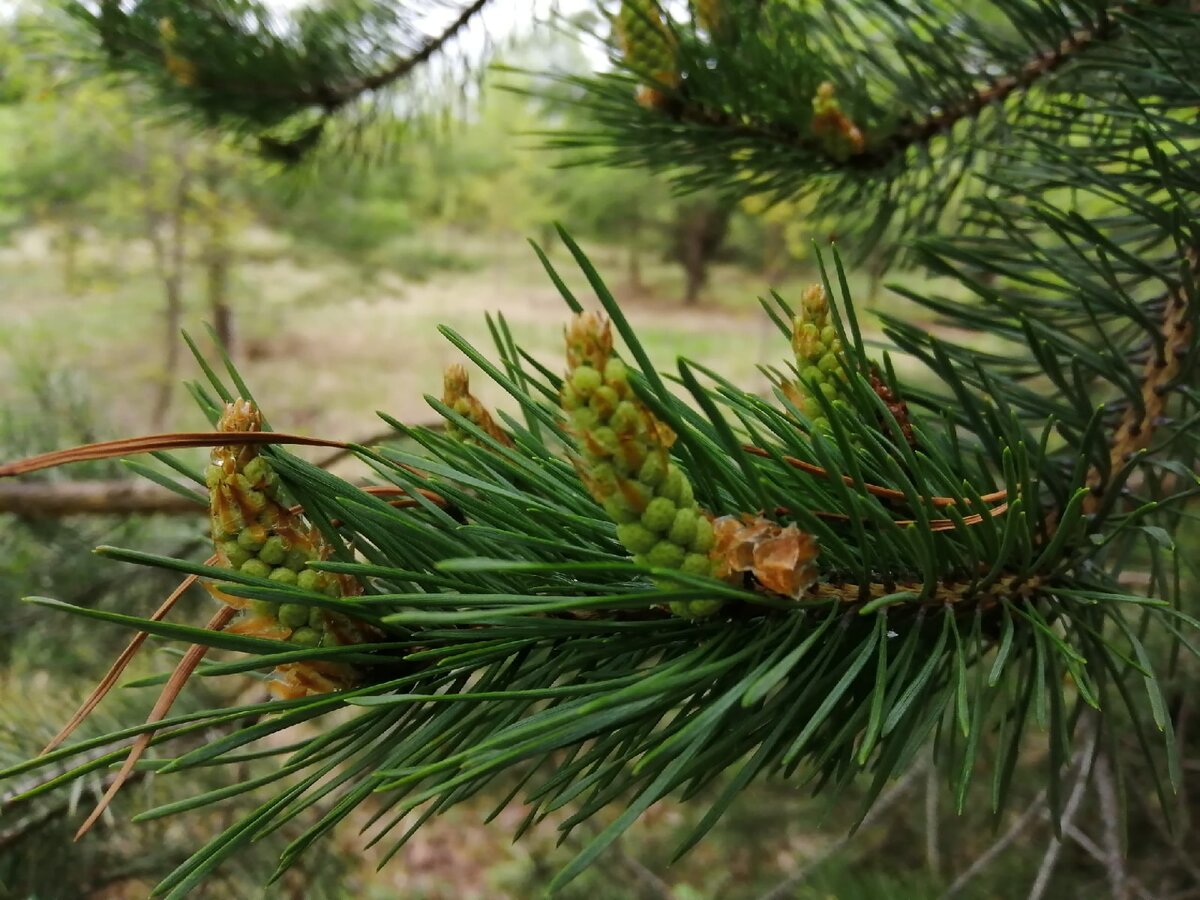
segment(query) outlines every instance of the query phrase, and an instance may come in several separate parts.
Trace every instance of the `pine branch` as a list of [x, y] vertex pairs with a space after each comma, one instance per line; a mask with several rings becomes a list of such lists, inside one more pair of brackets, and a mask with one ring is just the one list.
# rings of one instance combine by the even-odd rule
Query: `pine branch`
[[128, 6], [104, 1], [97, 9], [76, 0], [67, 9], [86, 29], [85, 41], [102, 57], [106, 70], [131, 75], [154, 88], [158, 102], [194, 114], [204, 128], [217, 127], [256, 140], [262, 153], [280, 162], [294, 163], [318, 146], [333, 118], [352, 109], [366, 115], [365, 98], [391, 89], [414, 76], [450, 46], [483, 12], [490, 0], [472, 0], [439, 32], [423, 35], [421, 10], [394, 0], [373, 0], [369, 4], [298, 10], [282, 29], [274, 22], [281, 14], [256, 1], [205, 0], [201, 3], [143, 0]]
[[439, 34], [431, 38], [414, 54], [377, 73], [364, 77], [353, 83], [335, 88], [318, 89], [322, 105], [327, 113], [331, 113], [366, 94], [380, 90], [403, 78], [428, 61], [460, 33], [484, 8], [491, 0], [474, 0], [452, 23]]
[[719, 130], [739, 139], [759, 140], [784, 145], [827, 160], [834, 166], [865, 172], [884, 169], [903, 159], [910, 149], [927, 144], [934, 138], [949, 132], [964, 120], [973, 119], [990, 106], [1003, 103], [1019, 90], [1026, 90], [1081, 55], [1121, 35], [1120, 18], [1135, 12], [1139, 6], [1165, 6], [1171, 0], [1144, 0], [1139, 3], [1122, 3], [1102, 12], [1094, 25], [1076, 30], [1054, 47], [1037, 52], [1016, 71], [998, 76], [986, 84], [918, 119], [911, 116], [897, 123], [886, 136], [875, 136], [868, 127], [863, 150], [842, 157], [830, 155], [826, 144], [807, 130], [800, 130], [790, 123], [747, 120], [722, 110], [689, 103], [685, 90], [667, 101], [663, 111], [679, 120]]
[[[443, 328], [444, 337], [510, 396], [515, 412], [496, 418], [457, 389], [429, 402], [449, 426], [438, 433], [387, 420], [405, 440], [381, 449], [353, 448], [380, 483], [365, 491], [288, 453], [288, 434], [248, 434], [262, 421], [233, 365], [194, 393], [220, 433], [167, 436], [168, 445], [220, 447], [206, 473], [217, 549], [213, 565], [106, 547], [103, 557], [202, 577], [238, 619], [221, 634], [168, 621], [33, 601], [166, 640], [241, 653], [203, 668], [209, 678], [273, 671], [286, 691], [266, 720], [160, 762], [181, 774], [253, 755], [279, 764], [256, 779], [230, 765], [231, 790], [273, 784], [274, 795], [164, 880], [158, 892], [179, 899], [209, 872], [325, 796], [333, 802], [281, 855], [286, 868], [369, 796], [379, 804], [372, 840], [402, 845], [417, 824], [518, 770], [531, 824], [569, 806], [564, 836], [616, 802], [625, 809], [585, 845], [554, 882], [561, 887], [604, 853], [642, 812], [667, 795], [714, 797], [678, 854], [699, 842], [749, 782], [768, 774], [807, 778], [821, 791], [866, 782], [865, 815], [933, 741], [961, 808], [982, 768], [992, 768], [991, 803], [1003, 809], [1035, 732], [1045, 742], [1051, 815], [1077, 814], [1096, 735], [1091, 707], [1130, 732], [1163, 810], [1182, 769], [1159, 648], [1188, 645], [1195, 622], [1181, 606], [1171, 538], [1194, 498], [1200, 395], [1193, 386], [1195, 259], [1181, 267], [1178, 247], [1194, 247], [1196, 90], [1191, 78], [1200, 21], [1168, 3], [1131, 4], [1102, 29], [1099, 4], [1003, 0], [1006, 34], [965, 3], [952, 40], [932, 41], [942, 5], [888, 18], [881, 4], [764, 4], [761, 16], [814, 27], [747, 32], [736, 52], [678, 33], [680, 96], [743, 122], [834, 123], [851, 152], [858, 121], [931, 129], [904, 147], [929, 164], [859, 178], [840, 161], [747, 137], [732, 140], [649, 108], [632, 115], [634, 78], [614, 75], [592, 87], [614, 158], [690, 170], [704, 184], [788, 194], [815, 181], [828, 210], [882, 224], [893, 211], [920, 230], [932, 273], [953, 278], [958, 290], [909, 292], [931, 316], [887, 322], [887, 334], [928, 369], [922, 384], [900, 380], [863, 337], [840, 259], [794, 307], [776, 295], [762, 305], [782, 333], [773, 393], [762, 397], [687, 359], [662, 372], [597, 270], [565, 231], [559, 234], [591, 290], [586, 299], [539, 253], [573, 318], [566, 336], [566, 373], [522, 349], [503, 318], [489, 319], [494, 355]], [[113, 443], [0, 467], [0, 477], [106, 453], [158, 449], [161, 438]], [[958, 192], [971, 192], [961, 228], [937, 238], [932, 227]], [[198, 720], [171, 716], [129, 733], [175, 738]], [[83, 742], [8, 771], [18, 773], [88, 751]], [[311, 736], [281, 750], [270, 738], [306, 723]], [[1023, 79], [1044, 88], [1013, 115]], [[860, 29], [870, 10], [897, 42]], [[1098, 471], [1104, 496], [1093, 514], [1087, 503]], [[983, 147], [996, 166], [966, 166]], [[1011, 124], [1015, 139], [1007, 150], [993, 146]], [[204, 722], [246, 712], [212, 708]], [[1122, 574], [1148, 573], [1136, 590]], [[1043, 886], [1060, 849], [1048, 851]]]

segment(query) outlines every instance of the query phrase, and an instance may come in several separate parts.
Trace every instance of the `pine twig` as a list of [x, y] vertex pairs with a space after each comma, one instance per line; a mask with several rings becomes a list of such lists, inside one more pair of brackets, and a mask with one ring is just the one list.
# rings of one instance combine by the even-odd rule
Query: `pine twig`
[[399, 61], [387, 69], [340, 88], [327, 95], [323, 103], [327, 112], [333, 112], [357, 99], [364, 94], [382, 89], [404, 77], [429, 60], [457, 35], [480, 13], [491, 0], [474, 0], [443, 32], [431, 38], [415, 53]]
[[[1074, 824], [1064, 828], [1064, 835], [1068, 837], [1090, 856], [1108, 869], [1110, 865], [1109, 853], [1098, 845]], [[1117, 894], [1114, 889], [1113, 897], [1123, 900], [1129, 897], [1131, 893], [1136, 894], [1139, 900], [1154, 900], [1154, 895], [1150, 892], [1136, 879], [1127, 875], [1121, 885], [1121, 893]]]
[[[1125, 869], [1120, 835], [1118, 827], [1120, 818], [1117, 791], [1109, 758], [1106, 751], [1098, 755], [1095, 766], [1096, 784], [1102, 829], [1103, 849], [1096, 858], [1104, 864], [1113, 900], [1128, 900], [1130, 888], [1130, 877]], [[1072, 835], [1078, 844], [1080, 839]]]
[[[947, 133], [960, 122], [977, 117], [987, 107], [1002, 103], [1018, 90], [1027, 89], [1082, 53], [1119, 34], [1118, 19], [1138, 6], [1162, 6], [1167, 0], [1149, 0], [1145, 3], [1121, 3], [1103, 12], [1094, 26], [1076, 30], [1056, 47], [1037, 52], [1018, 71], [1000, 76], [959, 100], [932, 111], [922, 119], [905, 121], [885, 140], [872, 148], [868, 139], [866, 148], [847, 157], [843, 165], [862, 170], [881, 169], [902, 156], [911, 148], [922, 146], [938, 135]], [[821, 156], [829, 156], [821, 141], [810, 133], [798, 131], [794, 126], [767, 122], [749, 122], [724, 111], [688, 105], [684, 99], [667, 108], [679, 119], [720, 129], [727, 134], [801, 147]]]
[[[1065, 831], [1073, 827], [1073, 822], [1088, 788], [1090, 772], [1096, 758], [1097, 732], [1098, 726], [1094, 724], [1087, 751], [1081, 756], [1078, 774], [1060, 820], [1060, 831]], [[1032, 887], [1027, 900], [1041, 900], [1045, 893], [1053, 876], [1064, 840], [1053, 834]]]

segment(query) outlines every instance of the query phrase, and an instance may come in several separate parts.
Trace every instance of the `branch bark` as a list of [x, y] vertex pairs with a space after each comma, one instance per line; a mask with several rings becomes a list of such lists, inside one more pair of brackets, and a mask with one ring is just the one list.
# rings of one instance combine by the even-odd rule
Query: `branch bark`
[[130, 479], [126, 480], [96, 480], [61, 482], [26, 482], [0, 481], [0, 513], [8, 513], [27, 518], [55, 518], [78, 515], [131, 515], [135, 514], [192, 515], [206, 513], [205, 507], [181, 495], [151, 482]]
[[327, 111], [331, 112], [349, 103], [364, 94], [379, 90], [401, 79], [426, 62], [442, 49], [478, 15], [490, 0], [474, 0], [443, 32], [429, 39], [417, 52], [382, 71], [336, 90], [324, 102]]
[[[1107, 471], [1095, 467], [1089, 475], [1088, 482], [1091, 492], [1084, 502], [1084, 512], [1094, 513], [1101, 507], [1116, 478], [1133, 455], [1149, 446], [1157, 428], [1162, 422], [1170, 389], [1179, 376], [1195, 335], [1186, 284], [1181, 283], [1169, 291], [1165, 299], [1159, 333], [1143, 367], [1141, 381], [1140, 402], [1128, 403], [1112, 439]], [[1187, 269], [1192, 279], [1200, 279], [1200, 251], [1193, 247], [1186, 254]]]

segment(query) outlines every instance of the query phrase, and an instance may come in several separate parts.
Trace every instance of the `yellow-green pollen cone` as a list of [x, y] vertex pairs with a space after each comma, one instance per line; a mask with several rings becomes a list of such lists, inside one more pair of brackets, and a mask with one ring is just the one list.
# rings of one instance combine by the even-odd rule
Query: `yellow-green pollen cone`
[[[668, 453], [675, 435], [649, 411], [632, 390], [625, 364], [613, 354], [610, 323], [593, 313], [578, 314], [566, 332], [568, 371], [560, 392], [560, 404], [568, 416], [577, 447], [576, 466], [591, 495], [617, 525], [617, 537], [638, 564], [677, 570], [698, 576], [710, 576], [715, 566], [710, 556], [714, 540], [711, 517], [696, 503], [690, 481]], [[723, 603], [719, 600], [672, 601], [669, 608], [677, 615], [692, 618], [713, 615]], [[667, 580], [658, 581], [664, 589], [675, 586]]]
[[[205, 475], [210, 494], [210, 519], [218, 564], [246, 574], [338, 599], [354, 591], [353, 580], [308, 568], [307, 564], [328, 557], [324, 540], [281, 500], [279, 478], [253, 445], [215, 446]], [[233, 625], [232, 631], [279, 639], [314, 647], [361, 643], [371, 638], [370, 628], [336, 612], [303, 604], [246, 601], [217, 592], [219, 600], [245, 610], [245, 617]], [[325, 663], [302, 668], [295, 666], [282, 673], [290, 690], [325, 691], [342, 685], [352, 671], [348, 666]], [[227, 405], [217, 429], [224, 432], [261, 431], [261, 416], [251, 403], [239, 399]]]
[[[670, 86], [678, 85], [679, 78], [674, 37], [657, 2], [653, 0], [622, 0], [616, 19], [616, 32], [625, 60], [632, 69], [658, 84]], [[643, 106], [654, 107], [663, 99], [652, 83], [639, 90], [638, 99]]]
[[833, 323], [826, 294], [822, 285], [813, 284], [802, 295], [802, 312], [795, 317], [792, 344], [801, 381], [785, 385], [785, 392], [794, 405], [819, 428], [828, 431], [830, 426], [821, 405], [811, 391], [818, 390], [831, 402], [845, 399], [844, 389], [847, 376], [841, 340]]

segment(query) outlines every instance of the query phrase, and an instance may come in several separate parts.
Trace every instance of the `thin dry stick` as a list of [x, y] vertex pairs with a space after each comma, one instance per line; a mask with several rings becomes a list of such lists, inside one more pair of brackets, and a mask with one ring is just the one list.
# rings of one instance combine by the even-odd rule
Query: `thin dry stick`
[[926, 775], [925, 794], [925, 851], [927, 868], [934, 877], [938, 877], [941, 869], [941, 858], [939, 832], [940, 817], [939, 810], [940, 779], [937, 768], [934, 764], [934, 752], [932, 746], [929, 751], [929, 763]]
[[804, 865], [801, 869], [760, 896], [757, 900], [788, 900], [791, 896], [791, 892], [805, 881], [826, 862], [844, 849], [853, 839], [858, 832], [872, 824], [888, 809], [906, 793], [919, 776], [924, 774], [927, 764], [920, 764], [912, 768], [879, 797], [854, 832], [847, 834], [828, 847], [818, 856]]
[[1096, 785], [1100, 808], [1102, 829], [1103, 853], [1098, 857], [1105, 867], [1113, 900], [1127, 900], [1129, 893], [1129, 877], [1125, 869], [1119, 829], [1120, 815], [1118, 807], [1117, 792], [1107, 752], [1100, 752], [1095, 763]]
[[[1021, 834], [1032, 821], [1046, 812], [1046, 798], [1047, 792], [1044, 788], [1013, 823], [1007, 832], [982, 854], [965, 870], [956, 878], [938, 900], [949, 900], [957, 895], [1005, 851]], [[1080, 775], [1075, 788], [1086, 782], [1086, 778], [1096, 745], [1096, 734], [1094, 729], [1090, 740], [1086, 748], [1079, 751], [1073, 758], [1072, 765], [1079, 765]]]
[[[1060, 821], [1060, 830], [1065, 830], [1071, 827], [1076, 814], [1087, 790], [1090, 771], [1094, 759], [1097, 739], [1095, 726], [1093, 731], [1088, 752], [1080, 762], [1079, 772]], [[1056, 834], [1052, 836], [1036, 878], [1028, 896], [1028, 900], [1041, 900], [1047, 889], [1057, 864], [1063, 842]]]
[[[391, 440], [403, 439], [404, 435], [393, 428], [388, 429], [359, 440], [348, 442], [349, 446], [344, 447], [314, 462], [318, 468], [327, 468], [353, 454], [352, 446], [371, 446], [381, 444]], [[439, 432], [445, 429], [444, 422], [438, 421], [408, 427], [425, 431]]]
[[[167, 714], [193, 672], [210, 648], [204, 645], [193, 645], [182, 658], [160, 695], [147, 719], [147, 725], [162, 720]], [[95, 808], [77, 832], [74, 839], [79, 840], [92, 828], [132, 773], [134, 768], [152, 741], [155, 732], [151, 731], [139, 735], [122, 767]], [[239, 610], [224, 605], [210, 620], [205, 627], [209, 630], [221, 631]]]
[[[1064, 829], [1064, 834], [1068, 837], [1094, 859], [1107, 867], [1109, 863], [1106, 852], [1102, 849], [1074, 824]], [[1131, 876], [1127, 876], [1124, 882], [1125, 892], [1121, 897], [1127, 897], [1132, 893], [1136, 894], [1141, 900], [1155, 900], [1154, 896], [1136, 879]]]
[[670, 885], [655, 873], [640, 860], [625, 849], [621, 840], [614, 843], [613, 852], [618, 861], [645, 887], [647, 892], [660, 900], [672, 900], [674, 893]]

